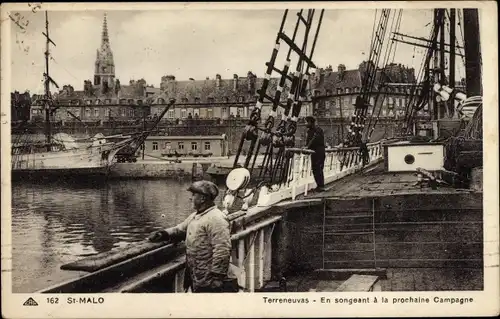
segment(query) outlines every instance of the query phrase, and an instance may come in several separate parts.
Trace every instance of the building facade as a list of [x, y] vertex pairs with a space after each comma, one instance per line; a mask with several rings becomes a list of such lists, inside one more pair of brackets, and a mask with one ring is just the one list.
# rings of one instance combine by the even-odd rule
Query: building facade
[[229, 147], [227, 137], [224, 135], [210, 136], [149, 136], [144, 143], [144, 150], [146, 154], [159, 157], [219, 157], [227, 156]]
[[[337, 72], [333, 71], [331, 67], [324, 69], [319, 69], [311, 78], [310, 88], [312, 93], [313, 106], [315, 115], [319, 117], [340, 118], [350, 118], [354, 115], [355, 109], [354, 105], [357, 97], [360, 93], [367, 62], [365, 61], [360, 64], [358, 69], [349, 70], [342, 64], [338, 65]], [[415, 76], [413, 68], [408, 68], [399, 64], [391, 64], [386, 67], [386, 73], [390, 80], [385, 84], [386, 92], [377, 101], [376, 108], [368, 108], [368, 115], [372, 115], [373, 110], [376, 110], [374, 116], [383, 118], [402, 119], [406, 116], [407, 106], [413, 89], [418, 97], [421, 92], [421, 87], [415, 87]], [[375, 102], [376, 89], [380, 81], [381, 71], [379, 70], [376, 75], [373, 95], [370, 99], [370, 105], [374, 106]], [[422, 110], [418, 112], [418, 116], [424, 117], [429, 116], [429, 106], [425, 105]]]
[[[54, 116], [54, 121], [71, 122], [78, 121], [102, 124], [112, 122], [130, 122], [137, 121], [145, 117], [152, 118], [160, 115], [171, 98], [176, 98], [176, 103], [164, 116], [165, 121], [181, 121], [189, 119], [247, 119], [256, 102], [258, 93], [264, 79], [257, 77], [251, 70], [244, 76], [235, 75], [230, 79], [224, 79], [217, 73], [213, 79], [178, 81], [174, 75], [166, 75], [161, 78], [159, 89], [148, 85], [144, 79], [130, 80], [128, 85], [123, 85], [115, 76], [115, 65], [108, 32], [107, 19], [104, 15], [101, 37], [101, 46], [97, 49], [93, 81], [85, 80], [81, 91], [75, 90], [71, 85], [66, 85], [54, 96], [57, 109]], [[354, 102], [360, 91], [367, 64], [363, 61], [358, 69], [348, 70], [341, 63], [335, 73], [331, 67], [319, 69], [309, 78], [308, 100], [304, 102], [300, 116], [315, 115], [319, 117], [336, 118], [350, 118], [354, 112]], [[378, 115], [383, 118], [404, 118], [409, 94], [415, 80], [414, 69], [395, 64], [387, 66], [390, 79], [388, 87], [390, 92], [377, 102], [383, 107]], [[267, 95], [274, 96], [280, 79], [271, 77]], [[39, 118], [43, 108], [35, 99], [31, 116]], [[272, 103], [264, 103], [262, 110], [262, 122], [271, 113]], [[289, 87], [285, 86], [281, 102], [285, 103], [288, 95]], [[428, 109], [426, 105], [419, 116], [426, 116]], [[281, 118], [283, 109], [279, 106], [277, 118]]]

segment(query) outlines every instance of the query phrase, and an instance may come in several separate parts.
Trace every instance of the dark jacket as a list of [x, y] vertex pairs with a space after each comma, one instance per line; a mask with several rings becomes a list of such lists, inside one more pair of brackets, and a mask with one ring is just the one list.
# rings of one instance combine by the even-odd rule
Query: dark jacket
[[308, 129], [306, 137], [306, 142], [307, 148], [312, 150], [315, 151], [315, 155], [321, 155], [325, 154], [325, 144], [324, 133], [322, 129], [318, 126], [314, 126], [316, 127], [310, 128]]

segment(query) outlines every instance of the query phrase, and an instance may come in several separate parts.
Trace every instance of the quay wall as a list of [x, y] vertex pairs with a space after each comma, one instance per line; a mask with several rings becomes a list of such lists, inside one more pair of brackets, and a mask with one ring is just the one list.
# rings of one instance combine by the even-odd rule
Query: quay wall
[[[203, 123], [197, 124], [174, 124], [170, 125], [160, 124], [157, 129], [152, 135], [186, 136], [198, 135], [205, 136], [226, 134], [228, 140], [229, 154], [235, 154], [245, 127], [246, 121], [240, 120], [238, 121], [229, 121], [222, 124], [207, 124]], [[82, 123], [64, 123], [66, 124], [56, 129], [57, 132], [63, 132], [79, 138], [92, 136], [101, 133], [107, 136], [117, 134], [128, 134], [142, 130], [142, 125], [124, 126], [112, 126], [108, 125], [96, 126], [90, 126], [85, 127]], [[349, 123], [349, 119], [345, 119], [342, 123], [337, 119], [321, 119], [317, 121], [324, 131], [326, 144], [327, 143], [333, 146], [341, 142], [342, 130], [346, 136]], [[381, 119], [375, 128], [371, 141], [375, 142], [383, 138], [391, 137], [397, 134], [400, 122], [393, 120], [389, 120]], [[305, 123], [299, 123], [296, 135], [298, 145], [302, 145], [305, 138], [306, 130]], [[43, 135], [43, 128], [34, 126], [27, 128], [27, 134]], [[14, 141], [16, 135], [21, 135], [26, 134], [24, 130], [12, 128], [12, 140]]]
[[211, 164], [210, 162], [194, 162], [188, 161], [179, 163], [173, 162], [152, 162], [142, 161], [144, 162], [128, 163], [117, 163], [110, 169], [109, 178], [120, 179], [181, 179], [204, 178], [208, 178], [205, 173]]

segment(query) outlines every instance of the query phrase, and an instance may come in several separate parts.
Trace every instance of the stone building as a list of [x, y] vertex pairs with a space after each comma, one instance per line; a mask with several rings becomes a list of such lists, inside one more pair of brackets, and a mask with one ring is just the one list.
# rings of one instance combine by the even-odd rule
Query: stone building
[[151, 85], [148, 85], [144, 79], [134, 80], [130, 80], [128, 85], [123, 85], [115, 76], [115, 66], [109, 38], [106, 14], [103, 21], [101, 40], [101, 46], [97, 50], [95, 64], [93, 81], [89, 80], [85, 80], [83, 84], [83, 90], [76, 90], [70, 85], [64, 85], [59, 92], [54, 94], [55, 103], [58, 108], [54, 120], [71, 121], [76, 121], [75, 117], [84, 122], [107, 121], [124, 121], [142, 118], [144, 114], [149, 115], [150, 111], [148, 96], [154, 95], [160, 92], [159, 88], [155, 88]]
[[[335, 73], [331, 66], [324, 69], [319, 69], [311, 78], [310, 85], [315, 113], [318, 117], [351, 118], [354, 114], [354, 104], [360, 92], [367, 67], [368, 62], [364, 61], [359, 65], [358, 69], [346, 70], [345, 65], [339, 64]], [[408, 68], [400, 64], [392, 64], [386, 66], [386, 74], [389, 78], [387, 85], [387, 92], [384, 99], [379, 98], [376, 110], [376, 115], [379, 115], [378, 110], [381, 104], [380, 117], [397, 119], [404, 118], [406, 106], [413, 86], [415, 82], [415, 73], [413, 68]], [[376, 93], [377, 86], [380, 82], [381, 72], [382, 71], [378, 70], [375, 78], [374, 93]], [[423, 110], [419, 112], [419, 116], [426, 116], [429, 110], [428, 106], [424, 106]], [[369, 103], [373, 105], [376, 99], [372, 96]], [[373, 108], [369, 108], [368, 113], [371, 114]], [[420, 94], [420, 88], [417, 88], [417, 94]]]
[[[169, 75], [162, 77], [160, 87], [161, 93], [153, 97], [153, 104], [151, 108], [151, 114], [160, 114], [163, 108], [163, 104], [171, 98], [176, 98], [176, 104], [174, 108], [168, 111], [165, 117], [167, 119], [181, 119], [192, 118], [209, 119], [248, 118], [252, 109], [256, 104], [258, 92], [264, 79], [256, 77], [250, 70], [245, 77], [241, 77], [236, 74], [234, 74], [232, 79], [222, 79], [218, 73], [214, 79], [197, 80], [191, 79], [187, 81], [177, 81], [174, 75]], [[271, 78], [268, 89], [268, 94], [274, 97], [279, 80], [278, 78]], [[272, 108], [272, 104], [268, 102], [263, 104], [262, 113], [262, 118], [266, 119]], [[309, 103], [305, 103], [301, 112], [302, 117], [313, 113]], [[281, 102], [285, 102], [287, 97], [289, 88], [285, 87]], [[278, 108], [278, 118], [283, 113], [283, 108]]]
[[[115, 76], [115, 65], [108, 32], [107, 19], [104, 15], [101, 38], [101, 46], [97, 51], [94, 72], [94, 80], [84, 80], [83, 90], [79, 91], [74, 89], [71, 85], [66, 85], [55, 95], [56, 103], [58, 107], [54, 120], [59, 121], [105, 122], [116, 121], [126, 121], [142, 119], [145, 114], [151, 117], [160, 114], [171, 97], [176, 99], [176, 105], [163, 117], [168, 120], [193, 118], [210, 119], [247, 118], [257, 99], [257, 91], [262, 84], [264, 78], [259, 78], [249, 71], [246, 77], [241, 77], [235, 74], [232, 79], [223, 79], [217, 74], [214, 79], [179, 81], [172, 75], [162, 76], [159, 89], [149, 85], [142, 79], [129, 81], [128, 85], [123, 85]], [[273, 78], [270, 83], [268, 93], [274, 95], [279, 79]], [[271, 103], [264, 103], [262, 115], [263, 119], [267, 117], [271, 109]], [[312, 107], [305, 102], [301, 116], [312, 114]], [[289, 89], [285, 87], [285, 92], [282, 97], [286, 98]], [[282, 111], [279, 107], [277, 116], [281, 116]]]

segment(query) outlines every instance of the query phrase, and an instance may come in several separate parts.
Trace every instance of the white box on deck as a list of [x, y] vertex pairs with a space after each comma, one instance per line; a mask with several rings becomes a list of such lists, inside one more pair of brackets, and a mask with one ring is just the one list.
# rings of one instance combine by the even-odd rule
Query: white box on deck
[[430, 171], [434, 171], [443, 169], [444, 163], [444, 145], [437, 143], [421, 143], [399, 142], [384, 145], [384, 150], [385, 170], [389, 172], [401, 172], [416, 171], [417, 168], [422, 168]]

